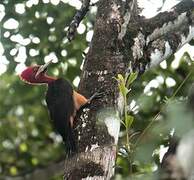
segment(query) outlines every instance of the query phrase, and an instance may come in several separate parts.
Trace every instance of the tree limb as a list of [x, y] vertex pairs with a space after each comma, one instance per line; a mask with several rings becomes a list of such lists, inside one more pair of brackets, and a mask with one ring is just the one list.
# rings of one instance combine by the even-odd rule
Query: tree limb
[[[160, 13], [156, 16], [150, 19], [146, 19], [142, 16], [137, 17], [128, 23], [128, 28], [125, 34], [122, 39], [124, 42], [123, 48], [127, 48], [126, 51], [128, 50], [130, 64], [129, 69], [142, 73], [152, 67], [156, 66], [165, 59], [169, 57], [182, 47], [184, 45], [190, 41], [194, 36], [194, 2], [191, 0], [184, 0], [178, 4], [169, 11], [164, 12]], [[131, 49], [132, 51], [130, 55]]]
[[90, 0], [84, 0], [83, 2], [80, 10], [78, 10], [73, 18], [72, 22], [70, 23], [69, 28], [67, 32], [67, 37], [70, 42], [74, 37], [76, 33], [76, 31], [80, 23], [87, 13], [89, 9], [90, 4]]

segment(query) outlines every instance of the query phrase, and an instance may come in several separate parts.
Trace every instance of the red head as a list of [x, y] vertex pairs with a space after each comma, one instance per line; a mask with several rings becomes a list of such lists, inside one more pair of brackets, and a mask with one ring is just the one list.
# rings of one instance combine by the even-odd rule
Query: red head
[[48, 66], [52, 61], [49, 61], [49, 62], [43, 65], [37, 65], [28, 67], [21, 73], [20, 78], [27, 83], [32, 84], [43, 84], [47, 83], [52, 82], [57, 79], [53, 77], [48, 77], [50, 76], [46, 75], [46, 71]]

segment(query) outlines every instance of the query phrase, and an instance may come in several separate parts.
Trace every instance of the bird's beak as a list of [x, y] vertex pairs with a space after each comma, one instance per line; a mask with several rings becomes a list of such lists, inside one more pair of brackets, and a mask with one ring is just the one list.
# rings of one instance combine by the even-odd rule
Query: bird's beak
[[48, 66], [52, 63], [52, 60], [49, 61], [43, 65], [40, 66], [35, 76], [36, 79], [40, 74], [41, 73], [45, 71]]

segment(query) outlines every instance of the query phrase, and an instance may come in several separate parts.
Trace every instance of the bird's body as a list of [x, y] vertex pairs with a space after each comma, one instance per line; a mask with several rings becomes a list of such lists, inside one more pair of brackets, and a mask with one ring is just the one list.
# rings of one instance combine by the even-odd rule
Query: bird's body
[[71, 85], [67, 80], [63, 79], [60, 78], [50, 83], [48, 83], [48, 89], [46, 95], [46, 101], [47, 105], [53, 125], [56, 131], [61, 135], [66, 146], [66, 149], [68, 153], [72, 153], [76, 152], [76, 145], [74, 136], [73, 131], [73, 125], [72, 121], [74, 120], [75, 109], [75, 105], [73, 97], [73, 89]]

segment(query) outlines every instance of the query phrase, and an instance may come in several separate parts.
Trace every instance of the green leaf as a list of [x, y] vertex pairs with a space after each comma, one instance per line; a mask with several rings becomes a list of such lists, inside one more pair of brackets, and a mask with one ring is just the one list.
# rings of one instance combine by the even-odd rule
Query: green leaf
[[126, 128], [129, 128], [133, 122], [134, 121], [134, 117], [130, 115], [128, 115], [124, 118], [127, 118], [125, 120]]
[[118, 74], [117, 77], [117, 79], [121, 81], [123, 84], [125, 82], [124, 77], [123, 78], [122, 74]]
[[27, 144], [23, 143], [22, 142], [19, 146], [20, 151], [22, 152], [26, 152], [28, 149]]
[[18, 170], [16, 166], [11, 166], [9, 170], [10, 174], [13, 175], [13, 176], [18, 174]]
[[119, 90], [122, 94], [123, 97], [127, 97], [125, 96], [127, 95], [129, 91], [124, 85], [125, 84], [120, 84], [119, 86]]
[[34, 165], [34, 166], [38, 164], [39, 162], [37, 158], [32, 158], [31, 161], [32, 165]]
[[137, 77], [138, 73], [137, 75], [137, 72], [133, 73], [133, 71], [128, 78], [126, 85], [127, 88], [130, 86]]
[[122, 93], [123, 97], [125, 97], [129, 91], [125, 86], [125, 82], [124, 77], [120, 74], [118, 74], [117, 77], [116, 81], [117, 80], [118, 81], [118, 85], [120, 93]]

